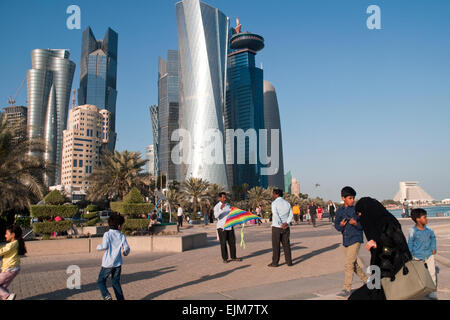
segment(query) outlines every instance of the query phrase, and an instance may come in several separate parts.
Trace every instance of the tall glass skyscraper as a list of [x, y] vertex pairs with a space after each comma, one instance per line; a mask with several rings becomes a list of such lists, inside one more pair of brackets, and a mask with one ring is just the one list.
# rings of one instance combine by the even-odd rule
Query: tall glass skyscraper
[[[264, 106], [263, 83], [263, 70], [255, 66], [255, 55], [264, 48], [264, 40], [261, 36], [247, 32], [241, 32], [241, 26], [237, 19], [237, 28], [231, 29], [230, 46], [230, 52], [228, 56], [228, 69], [225, 114], [225, 129], [242, 130], [246, 133], [250, 129], [248, 137], [241, 141], [230, 136], [228, 140], [234, 139], [234, 143], [228, 143], [226, 152], [227, 158], [227, 163], [233, 163], [227, 165], [228, 176], [231, 184], [236, 186], [248, 183], [250, 188], [257, 186], [267, 187], [267, 176], [261, 175], [261, 167], [259, 159], [259, 130], [264, 128]], [[238, 163], [239, 155], [243, 156], [245, 163]]]
[[48, 186], [60, 184], [61, 178], [61, 161], [63, 132], [66, 128], [68, 110], [73, 78], [76, 65], [69, 59], [70, 55], [69, 50], [57, 49], [36, 49], [31, 52], [32, 64], [32, 69], [28, 70], [27, 75], [27, 89], [28, 111], [27, 118], [29, 139], [43, 139], [45, 144], [45, 151], [44, 155], [37, 155], [54, 164], [55, 168], [45, 177], [45, 182]]
[[153, 137], [154, 155], [154, 166], [153, 171], [155, 176], [157, 177], [160, 175], [159, 168], [159, 155], [158, 157], [159, 151], [158, 153], [159, 147], [159, 133], [158, 112], [158, 105], [154, 105], [149, 107], [150, 114], [151, 120]]
[[169, 49], [167, 62], [160, 57], [159, 62], [158, 87], [158, 147], [159, 169], [161, 174], [166, 176], [168, 181], [179, 180], [179, 165], [174, 164], [171, 158], [172, 149], [179, 143], [171, 141], [172, 132], [179, 128], [179, 100], [178, 51]]
[[224, 136], [223, 112], [225, 100], [226, 68], [227, 64], [228, 38], [229, 21], [228, 17], [217, 9], [197, 0], [184, 0], [176, 4], [176, 15], [177, 19], [180, 73], [180, 128], [189, 131], [191, 146], [188, 150], [183, 150], [183, 156], [188, 160], [181, 167], [181, 181], [190, 177], [201, 178], [229, 189], [228, 181], [226, 172], [224, 143], [219, 143], [223, 150], [216, 150], [215, 160], [210, 162], [212, 156], [208, 152], [212, 139], [209, 133], [215, 130]]
[[[290, 192], [290, 190], [287, 190], [285, 186], [284, 165], [283, 157], [282, 138], [280, 115], [276, 92], [274, 87], [269, 81], [264, 81], [264, 127], [269, 131], [268, 135], [270, 138], [270, 130], [279, 130], [279, 166], [278, 171], [276, 174], [268, 176], [268, 186], [276, 187], [285, 191], [286, 192]], [[272, 150], [271, 139], [269, 138], [267, 142], [267, 146], [268, 150]]]
[[117, 70], [118, 38], [118, 34], [109, 27], [103, 40], [96, 40], [91, 28], [87, 27], [83, 32], [82, 37], [82, 48], [80, 68], [80, 87], [78, 90], [78, 105], [84, 105], [88, 104], [97, 106], [100, 109], [105, 109], [111, 112], [111, 125], [110, 123], [111, 134], [110, 141], [106, 147], [109, 151], [114, 151], [116, 140], [116, 130], [115, 126], [116, 120], [116, 104], [117, 92], [116, 88]]

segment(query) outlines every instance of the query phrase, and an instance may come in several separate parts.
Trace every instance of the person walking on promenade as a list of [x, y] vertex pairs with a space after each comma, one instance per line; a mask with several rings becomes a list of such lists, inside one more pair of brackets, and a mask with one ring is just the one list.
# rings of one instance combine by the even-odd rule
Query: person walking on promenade
[[256, 220], [258, 221], [258, 226], [262, 224], [261, 218], [262, 219], [261, 207], [259, 206], [257, 206], [256, 209], [256, 215], [261, 219]]
[[204, 225], [207, 226], [209, 221], [209, 211], [207, 206], [206, 205], [202, 208], [202, 212], [204, 221]]
[[403, 203], [402, 204], [402, 217], [404, 218], [409, 217], [409, 204], [406, 198], [405, 198]]
[[335, 219], [336, 207], [334, 203], [330, 200], [328, 204], [329, 220], [330, 222], [334, 223]]
[[181, 206], [181, 205], [178, 204], [177, 214], [178, 222], [178, 226], [181, 228], [183, 224], [183, 210]]
[[[412, 256], [409, 250], [407, 242], [398, 220], [378, 201], [368, 197], [360, 199], [354, 208], [356, 212], [365, 235], [368, 241], [365, 246], [366, 250], [371, 252], [371, 258], [370, 265], [379, 267], [381, 273], [380, 277], [394, 280], [397, 272], [401, 270], [405, 263], [411, 260]], [[366, 284], [353, 292], [348, 300], [387, 300], [383, 288], [378, 289], [374, 288], [370, 288]], [[338, 217], [336, 214], [336, 221]]]
[[299, 224], [300, 210], [300, 206], [299, 208], [298, 204], [294, 204], [296, 205], [292, 208], [294, 217], [295, 224], [297, 225]]
[[317, 214], [318, 220], [322, 220], [322, 218], [323, 210], [321, 206], [318, 206], [317, 209]]
[[[408, 246], [414, 260], [423, 260], [427, 265], [431, 276], [435, 284], [437, 284], [435, 261], [435, 256], [437, 251], [436, 246], [436, 237], [433, 230], [427, 226], [428, 223], [426, 210], [419, 208], [411, 210], [411, 219], [415, 222], [415, 226], [409, 230]], [[436, 292], [432, 292], [428, 297], [434, 300], [437, 300]]]
[[304, 220], [305, 213], [305, 209], [302, 205], [300, 208], [300, 214], [299, 219], [300, 217], [300, 222], [303, 222]]
[[314, 202], [311, 202], [311, 204], [308, 209], [310, 218], [314, 227], [316, 227], [317, 208], [317, 207]]
[[106, 280], [111, 275], [114, 292], [117, 300], [124, 300], [124, 297], [120, 282], [122, 263], [122, 249], [124, 256], [128, 256], [130, 252], [130, 248], [128, 244], [125, 236], [120, 232], [125, 220], [124, 217], [117, 213], [113, 213], [108, 220], [110, 230], [104, 234], [102, 243], [97, 246], [97, 251], [106, 251], [103, 256], [102, 261], [102, 266], [99, 274], [97, 283], [103, 299], [106, 300], [112, 300], [112, 298], [106, 287]]
[[335, 227], [337, 231], [341, 232], [343, 236], [343, 242], [345, 257], [345, 279], [343, 291], [337, 295], [341, 297], [349, 297], [351, 293], [351, 289], [353, 280], [353, 274], [355, 273], [360, 277], [363, 282], [367, 282], [368, 276], [366, 275], [358, 264], [357, 260], [360, 247], [363, 242], [363, 228], [359, 222], [355, 210], [354, 203], [356, 192], [352, 187], [344, 187], [341, 191], [342, 200], [344, 201], [344, 205], [336, 213]]
[[267, 266], [272, 267], [277, 267], [280, 259], [280, 241], [282, 244], [286, 263], [289, 267], [293, 265], [290, 244], [290, 229], [289, 225], [293, 219], [293, 214], [291, 206], [287, 201], [283, 199], [283, 191], [279, 189], [274, 189], [273, 192], [272, 213], [273, 217], [272, 228], [272, 245], [273, 253], [272, 262]]
[[19, 226], [13, 225], [13, 226], [6, 228], [5, 238], [8, 244], [0, 246], [0, 258], [2, 258], [2, 262], [0, 276], [0, 298], [3, 300], [15, 300], [16, 294], [9, 292], [7, 288], [18, 274], [20, 271], [20, 256], [25, 255], [26, 251], [25, 243], [22, 237], [22, 230]]
[[218, 219], [217, 226], [217, 230], [221, 248], [221, 252], [222, 258], [224, 263], [228, 263], [228, 257], [227, 242], [230, 250], [231, 261], [242, 261], [242, 259], [236, 257], [236, 242], [235, 238], [234, 227], [231, 228], [231, 230], [224, 230], [227, 217], [231, 209], [230, 205], [227, 203], [226, 194], [224, 191], [219, 194], [219, 201], [214, 208], [214, 216]]

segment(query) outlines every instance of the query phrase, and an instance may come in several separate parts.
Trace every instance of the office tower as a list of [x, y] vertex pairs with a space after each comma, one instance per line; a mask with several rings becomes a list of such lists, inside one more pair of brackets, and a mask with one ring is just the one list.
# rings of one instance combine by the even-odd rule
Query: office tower
[[118, 35], [111, 27], [107, 29], [105, 36], [103, 40], [96, 40], [91, 28], [87, 27], [83, 32], [82, 37], [82, 47], [80, 69], [80, 87], [78, 90], [78, 104], [83, 105], [88, 104], [97, 106], [100, 109], [107, 109], [111, 114], [111, 123], [110, 127], [111, 133], [111, 138], [105, 148], [111, 152], [115, 150], [116, 136], [116, 106], [117, 92], [116, 88], [117, 74]]
[[179, 128], [179, 97], [178, 56], [178, 51], [169, 49], [167, 62], [160, 57], [159, 60], [158, 87], [158, 147], [159, 169], [162, 175], [166, 176], [168, 181], [179, 180], [179, 166], [172, 161], [171, 152], [179, 142], [171, 141], [172, 133]]
[[68, 50], [60, 49], [36, 49], [31, 52], [32, 64], [32, 69], [28, 70], [27, 75], [27, 89], [28, 111], [27, 117], [28, 133], [28, 138], [33, 139], [38, 138], [44, 140], [45, 147], [45, 151], [43, 155], [35, 154], [36, 156], [42, 157], [56, 166], [47, 173], [44, 180], [48, 186], [59, 184], [61, 179], [61, 168], [62, 136], [67, 124], [67, 115], [73, 78], [76, 64], [69, 59], [70, 54]]
[[284, 192], [289, 193], [293, 192], [292, 191], [292, 175], [290, 171], [284, 176]]
[[154, 155], [154, 166], [153, 173], [154, 171], [154, 176], [158, 177], [160, 175], [159, 164], [159, 134], [158, 113], [158, 107], [159, 106], [155, 105], [154, 106], [150, 106], [149, 108], [151, 119], [153, 137]]
[[295, 195], [299, 196], [300, 194], [300, 184], [297, 179], [293, 177], [292, 179], [291, 188], [291, 192], [294, 196]]
[[[229, 189], [225, 165], [225, 156], [224, 143], [220, 139], [224, 137], [223, 112], [225, 100], [225, 93], [229, 19], [219, 10], [197, 0], [184, 0], [176, 4], [176, 12], [178, 32], [179, 59], [180, 69], [180, 128], [190, 133], [190, 148], [183, 151], [183, 161], [180, 178], [182, 180], [192, 177], [201, 178]], [[214, 153], [210, 153], [210, 145], [218, 141], [219, 148]]]
[[89, 186], [87, 179], [92, 172], [94, 168], [100, 164], [100, 150], [102, 145], [108, 144], [108, 140], [111, 138], [110, 133], [111, 113], [105, 109], [100, 110], [95, 105], [82, 105], [71, 109], [69, 115], [67, 130], [63, 131], [62, 177], [61, 184], [68, 188], [74, 192], [79, 191], [86, 192]]
[[26, 140], [27, 135], [27, 107], [21, 106], [17, 106], [11, 105], [11, 106], [3, 108], [3, 113], [0, 114], [0, 119], [3, 114], [6, 120], [6, 127], [15, 129], [15, 135], [13, 138], [13, 143], [16, 144], [20, 141]]
[[[284, 163], [283, 158], [282, 137], [280, 117], [279, 109], [276, 92], [274, 87], [269, 81], [264, 81], [264, 125], [266, 130], [268, 130], [268, 135], [270, 138], [270, 130], [279, 130], [279, 166], [278, 171], [276, 174], [268, 176], [268, 186], [276, 187], [280, 189], [284, 189], [285, 192], [291, 192], [285, 188], [284, 177]], [[271, 140], [269, 137], [267, 143], [268, 150], [272, 150]]]
[[146, 147], [146, 157], [148, 161], [146, 166], [147, 168], [147, 173], [151, 176], [155, 176], [154, 165], [154, 145], [149, 145], [151, 146]]
[[[237, 186], [247, 183], [250, 188], [258, 186], [267, 187], [267, 176], [261, 174], [261, 165], [259, 159], [259, 130], [264, 128], [264, 106], [263, 83], [263, 70], [255, 66], [255, 59], [256, 53], [264, 48], [264, 40], [261, 36], [247, 32], [241, 32], [242, 27], [237, 18], [237, 28], [231, 29], [230, 48], [228, 56], [226, 102], [224, 119], [226, 130], [233, 129], [236, 137], [236, 129], [248, 133], [248, 139], [244, 138], [240, 140], [230, 136], [227, 140], [226, 151], [228, 177], [231, 185]], [[245, 162], [239, 161], [239, 156], [245, 157]]]

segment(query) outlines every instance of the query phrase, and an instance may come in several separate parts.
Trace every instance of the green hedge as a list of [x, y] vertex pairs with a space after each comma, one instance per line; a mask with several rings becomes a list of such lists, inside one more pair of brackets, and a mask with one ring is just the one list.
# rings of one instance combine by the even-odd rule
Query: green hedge
[[97, 205], [91, 205], [93, 204], [89, 205], [86, 207], [86, 211], [89, 212], [95, 212], [99, 211], [99, 209]]
[[52, 205], [57, 205], [64, 204], [65, 200], [66, 200], [64, 196], [57, 190], [54, 190], [45, 196], [44, 199], [43, 198], [45, 204]]
[[83, 214], [82, 217], [83, 219], [90, 220], [95, 218], [98, 217], [98, 212], [91, 212], [87, 214]]
[[72, 226], [72, 221], [59, 221], [55, 222], [42, 222], [34, 223], [33, 226], [33, 231], [38, 234], [48, 235], [54, 232], [64, 232], [70, 230]]
[[68, 205], [31, 205], [30, 210], [31, 216], [44, 219], [59, 216], [65, 218], [72, 218], [77, 214], [78, 210], [78, 206]]
[[137, 188], [133, 187], [127, 195], [123, 198], [123, 202], [126, 203], [130, 203], [139, 204], [144, 202], [143, 198], [140, 192]]
[[122, 231], [126, 232], [133, 231], [143, 231], [147, 230], [149, 225], [150, 221], [146, 219], [126, 219], [126, 220], [123, 226], [122, 227]]
[[86, 221], [85, 226], [95, 226], [99, 221], [100, 223], [100, 218], [98, 217], [91, 219], [87, 222]]
[[31, 224], [31, 217], [18, 217], [17, 219], [16, 217], [14, 224], [19, 226], [23, 229], [30, 228]]
[[137, 204], [133, 203], [115, 202], [111, 202], [110, 205], [112, 211], [118, 212], [124, 215], [128, 215], [129, 216], [134, 217], [138, 216], [142, 214], [147, 214], [152, 212], [154, 208], [154, 205], [150, 203], [143, 203]]

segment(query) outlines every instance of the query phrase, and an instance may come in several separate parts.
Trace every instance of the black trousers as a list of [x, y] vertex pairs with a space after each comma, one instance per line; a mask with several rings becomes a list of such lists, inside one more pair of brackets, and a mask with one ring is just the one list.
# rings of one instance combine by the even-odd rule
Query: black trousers
[[272, 262], [274, 265], [278, 265], [280, 258], [280, 243], [282, 244], [285, 257], [286, 264], [292, 264], [292, 259], [290, 243], [290, 228], [285, 229], [274, 227], [272, 227], [272, 241], [273, 255]]
[[181, 228], [182, 227], [183, 221], [183, 216], [178, 216], [178, 224]]
[[228, 241], [228, 245], [230, 248], [230, 255], [231, 259], [236, 259], [236, 243], [234, 229], [233, 227], [231, 230], [217, 229], [218, 232], [221, 249], [221, 253], [223, 261], [224, 260], [228, 260], [228, 256], [227, 243]]

